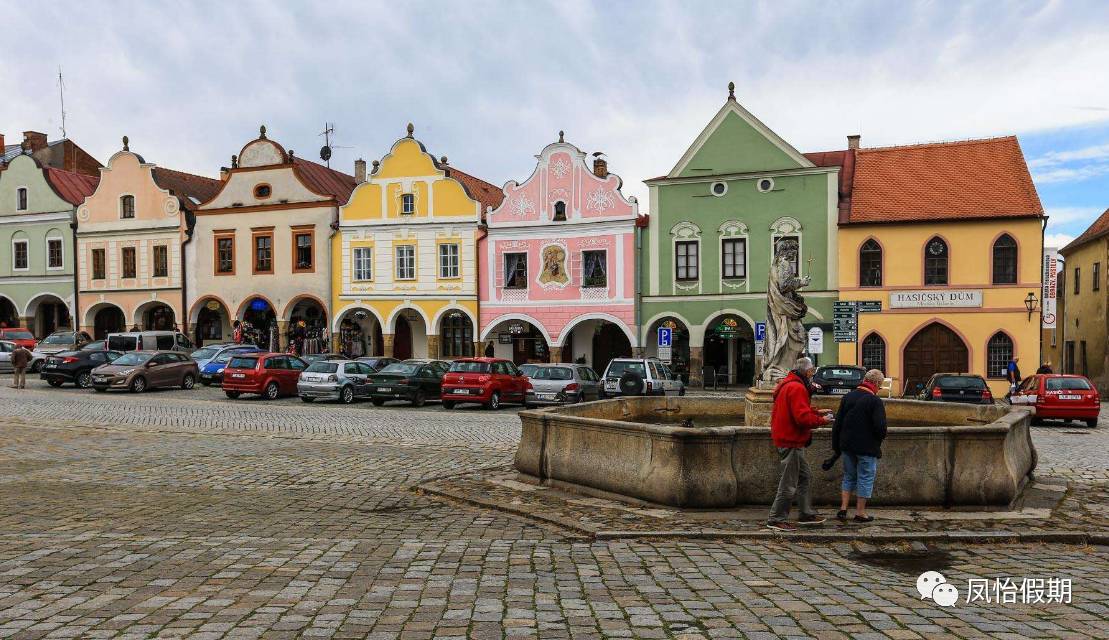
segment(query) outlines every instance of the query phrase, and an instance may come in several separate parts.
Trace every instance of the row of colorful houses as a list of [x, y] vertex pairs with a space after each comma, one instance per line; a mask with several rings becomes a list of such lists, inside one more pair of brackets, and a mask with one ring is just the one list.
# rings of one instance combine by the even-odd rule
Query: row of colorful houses
[[[648, 180], [649, 210], [625, 195], [602, 153], [590, 157], [560, 135], [540, 151], [528, 177], [496, 187], [435, 156], [416, 138], [412, 125], [371, 168], [359, 159], [352, 176], [302, 158], [269, 137], [264, 126], [214, 179], [166, 169], [130, 150], [128, 139], [103, 167], [62, 166], [38, 155], [28, 142], [6, 148], [0, 188], [0, 321], [25, 324], [40, 335], [70, 323], [98, 336], [135, 326], [152, 329], [177, 327], [199, 343], [230, 340], [237, 321], [279, 348], [294, 339], [302, 349], [411, 357], [459, 357], [491, 352], [518, 362], [580, 360], [600, 369], [613, 357], [634, 354], [665, 356], [694, 382], [707, 376], [734, 383], [750, 381], [758, 366], [758, 324], [764, 321], [767, 272], [778, 242], [791, 239], [800, 247], [795, 271], [811, 280], [805, 291], [811, 351], [823, 363], [859, 363], [884, 369], [909, 390], [940, 369], [983, 373], [1001, 390], [1004, 365], [1011, 356], [1039, 359], [1039, 324], [1027, 307], [1027, 293], [1039, 291], [1044, 214], [1016, 138], [1011, 137], [866, 149], [851, 135], [845, 149], [803, 154], [740, 105], [730, 88], [727, 100], [668, 173]], [[836, 318], [845, 302], [867, 302], [883, 311]], [[672, 341], [659, 347], [660, 328]]]

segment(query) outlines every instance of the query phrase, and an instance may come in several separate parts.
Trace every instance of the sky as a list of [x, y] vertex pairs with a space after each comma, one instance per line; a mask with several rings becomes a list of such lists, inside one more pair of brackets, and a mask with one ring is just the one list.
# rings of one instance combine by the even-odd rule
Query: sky
[[494, 2], [287, 2], [280, 0], [221, 2], [36, 2], [0, 0], [7, 41], [0, 63], [0, 129], [11, 144], [25, 129], [61, 136], [58, 69], [64, 74], [66, 135], [103, 162], [120, 148], [123, 134], [149, 162], [213, 177], [265, 123], [270, 137], [305, 158], [317, 159], [326, 121], [335, 124], [333, 167], [352, 173], [354, 158], [379, 159], [411, 122], [430, 152], [496, 185], [530, 176], [536, 153], [565, 129], [566, 139], [588, 152], [603, 151], [645, 213], [648, 193], [641, 180], [667, 173], [725, 100], [731, 80], [740, 103], [802, 152], [844, 148], [847, 134], [861, 134], [864, 147], [1016, 134], [1019, 138], [1049, 219], [1047, 246], [1061, 246], [1078, 234], [1109, 205], [1109, 1], [903, 2], [580, 2], [575, 0]]

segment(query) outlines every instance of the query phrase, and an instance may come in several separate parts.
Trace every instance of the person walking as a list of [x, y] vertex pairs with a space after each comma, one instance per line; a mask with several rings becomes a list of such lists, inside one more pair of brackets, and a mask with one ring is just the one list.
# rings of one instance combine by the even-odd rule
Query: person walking
[[33, 357], [31, 352], [23, 346], [17, 344], [11, 355], [11, 361], [13, 368], [13, 381], [12, 388], [19, 389], [24, 389], [26, 381], [26, 370], [30, 363]]
[[484, 356], [488, 358], [494, 357], [495, 353], [495, 348], [493, 340], [489, 340], [484, 350]]
[[1006, 378], [1009, 384], [1009, 395], [1015, 392], [1022, 379], [1018, 363], [1019, 358], [1014, 356], [1010, 360], [1007, 366], [1006, 373]]
[[1038, 368], [1036, 372], [1038, 374], [1053, 374], [1052, 362], [1047, 361]]
[[810, 401], [811, 378], [815, 373], [815, 367], [809, 358], [802, 357], [796, 361], [796, 368], [788, 373], [775, 388], [771, 417], [771, 437], [778, 454], [780, 477], [777, 492], [770, 511], [767, 527], [779, 531], [795, 531], [797, 526], [787, 520], [791, 505], [796, 497], [799, 513], [798, 524], [809, 526], [822, 524], [826, 519], [815, 512], [811, 504], [810, 487], [811, 471], [803, 453], [812, 440], [811, 429], [829, 424], [832, 420], [831, 411], [821, 412], [812, 408]]
[[884, 374], [880, 370], [872, 369], [867, 371], [861, 384], [842, 398], [832, 429], [832, 446], [836, 455], [843, 457], [843, 478], [841, 488], [841, 507], [836, 517], [843, 522], [847, 522], [847, 511], [852, 493], [856, 496], [855, 522], [871, 522], [874, 518], [866, 514], [866, 503], [872, 497], [878, 460], [881, 456], [881, 444], [888, 432], [883, 402], [877, 395], [879, 387], [884, 379]]

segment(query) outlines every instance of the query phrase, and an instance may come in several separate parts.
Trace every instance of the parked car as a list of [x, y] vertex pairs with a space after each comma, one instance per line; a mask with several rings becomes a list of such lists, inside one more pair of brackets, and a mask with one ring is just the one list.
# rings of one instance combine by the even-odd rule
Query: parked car
[[97, 351], [81, 349], [81, 350], [61, 352], [47, 356], [43, 365], [40, 377], [53, 387], [59, 387], [66, 383], [72, 383], [81, 388], [88, 388], [92, 386], [92, 370], [100, 366], [111, 363], [123, 354], [115, 351]]
[[603, 390], [605, 395], [610, 396], [625, 395], [629, 396], [646, 395], [685, 396], [685, 386], [680, 377], [673, 373], [666, 364], [657, 358], [617, 358], [610, 361], [603, 376], [604, 385]]
[[512, 361], [494, 358], [481, 357], [460, 359], [453, 362], [448, 373], [443, 377], [441, 396], [442, 404], [445, 409], [451, 409], [461, 403], [478, 403], [489, 409], [498, 409], [503, 402], [525, 403], [528, 379], [520, 373]]
[[148, 351], [152, 350], [167, 351], [175, 351], [190, 353], [196, 349], [187, 336], [178, 331], [138, 331], [136, 332], [128, 332], [112, 333], [107, 336], [108, 349], [125, 352], [130, 351]]
[[93, 389], [98, 392], [103, 392], [109, 389], [122, 389], [137, 393], [156, 388], [177, 387], [184, 389], [192, 389], [198, 377], [197, 365], [187, 354], [173, 351], [134, 351], [122, 354], [109, 363], [97, 367], [91, 371], [91, 381]]
[[601, 399], [603, 391], [600, 377], [589, 367], [584, 365], [564, 364], [538, 365], [528, 376], [530, 384], [527, 393], [526, 405], [562, 404]]
[[43, 353], [48, 354], [79, 349], [88, 343], [92, 341], [92, 337], [84, 331], [60, 330], [52, 333], [38, 343], [37, 349]]
[[[17, 345], [13, 342], [9, 341], [0, 341], [0, 372], [12, 372], [14, 368], [11, 363], [11, 356]], [[31, 350], [32, 358], [28, 366], [28, 370], [32, 373], [39, 373], [47, 355], [37, 350]]]
[[862, 383], [866, 370], [861, 367], [850, 365], [832, 365], [819, 367], [814, 374], [812, 381], [814, 392], [819, 394], [830, 395], [845, 395]]
[[982, 404], [993, 404], [994, 398], [984, 378], [980, 375], [953, 373], [937, 373], [930, 378], [918, 396], [920, 400]]
[[32, 334], [27, 328], [17, 328], [5, 327], [0, 329], [0, 340], [11, 342], [21, 345], [28, 349], [35, 349], [37, 342]]
[[417, 407], [423, 407], [427, 400], [440, 398], [444, 375], [449, 369], [449, 364], [442, 361], [422, 360], [413, 359], [391, 364], [369, 377], [368, 383], [373, 404], [378, 407], [390, 400], [405, 400]]
[[97, 340], [95, 341], [89, 342], [80, 347], [80, 350], [91, 351], [103, 351], [107, 350], [107, 340]]
[[366, 356], [357, 358], [357, 361], [363, 362], [369, 364], [375, 371], [380, 371], [389, 365], [400, 361], [390, 357]]
[[1087, 427], [1096, 428], [1100, 409], [1100, 397], [1096, 389], [1086, 377], [1078, 375], [1050, 374], [1037, 374], [1025, 379], [1018, 388], [1010, 397], [1011, 404], [1016, 405], [1032, 406], [1035, 410], [1034, 423], [1041, 423], [1046, 419], [1067, 421], [1074, 420], [1084, 422]]
[[257, 394], [270, 400], [283, 396], [296, 395], [299, 376], [309, 366], [297, 356], [281, 353], [263, 352], [232, 355], [224, 372], [223, 387], [226, 397], [234, 399], [244, 393]]
[[368, 364], [344, 359], [318, 360], [309, 364], [299, 376], [297, 384], [297, 392], [302, 401], [311, 402], [317, 399], [337, 400], [345, 404], [350, 404], [357, 398], [368, 397], [370, 388], [367, 379], [373, 371]]
[[252, 345], [235, 345], [231, 348], [223, 349], [219, 354], [200, 367], [200, 381], [204, 386], [221, 385], [223, 381], [225, 368], [234, 355], [256, 353], [266, 353], [266, 351]]
[[518, 366], [518, 368], [521, 374], [526, 376], [530, 378], [538, 368], [543, 365], [531, 363], [527, 363]]
[[310, 354], [298, 356], [303, 360], [309, 364], [320, 361], [350, 360], [351, 358], [340, 353], [317, 353], [315, 354]]

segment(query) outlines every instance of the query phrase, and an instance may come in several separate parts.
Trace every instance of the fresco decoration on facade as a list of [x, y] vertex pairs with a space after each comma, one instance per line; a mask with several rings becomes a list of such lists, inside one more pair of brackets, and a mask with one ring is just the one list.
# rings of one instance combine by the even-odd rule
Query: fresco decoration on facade
[[602, 189], [596, 189], [588, 194], [587, 202], [586, 206], [587, 210], [599, 212], [607, 211], [615, 206], [615, 200], [611, 192], [606, 191]]
[[512, 211], [516, 216], [527, 216], [535, 213], [535, 209], [534, 205], [525, 194], [521, 194], [513, 200]]
[[538, 280], [539, 284], [546, 287], [564, 287], [571, 283], [567, 265], [568, 250], [564, 244], [556, 243], [544, 246], [541, 255], [542, 264]]

